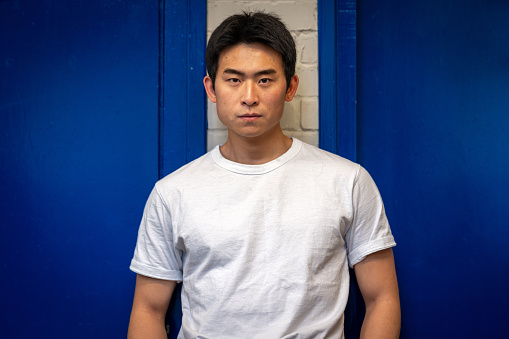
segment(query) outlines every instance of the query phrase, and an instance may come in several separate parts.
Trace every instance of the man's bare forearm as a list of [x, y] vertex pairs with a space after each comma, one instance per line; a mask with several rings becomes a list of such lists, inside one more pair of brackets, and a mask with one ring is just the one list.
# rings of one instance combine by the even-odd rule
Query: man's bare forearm
[[361, 332], [360, 339], [370, 339], [374, 338], [385, 339], [394, 339], [399, 338], [401, 325], [401, 312], [399, 299], [387, 300], [376, 302], [371, 305], [366, 305], [366, 313]]
[[127, 339], [146, 339], [148, 338], [153, 339], [166, 339], [167, 336], [165, 328], [164, 319], [152, 313], [141, 310], [133, 310], [130, 320]]

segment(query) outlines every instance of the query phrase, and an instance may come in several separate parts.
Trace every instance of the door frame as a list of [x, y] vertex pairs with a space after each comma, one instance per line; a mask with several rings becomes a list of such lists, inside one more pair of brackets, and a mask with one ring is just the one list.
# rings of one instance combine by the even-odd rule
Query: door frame
[[207, 132], [206, 109], [206, 98], [202, 83], [203, 78], [206, 74], [205, 62], [207, 11], [207, 0], [188, 0], [178, 1], [160, 0], [160, 62], [159, 95], [159, 177], [161, 178], [202, 155], [206, 153], [206, 136]]
[[319, 146], [323, 149], [342, 156], [356, 162], [356, 16], [356, 0], [338, 0], [334, 1], [318, 0], [319, 92]]

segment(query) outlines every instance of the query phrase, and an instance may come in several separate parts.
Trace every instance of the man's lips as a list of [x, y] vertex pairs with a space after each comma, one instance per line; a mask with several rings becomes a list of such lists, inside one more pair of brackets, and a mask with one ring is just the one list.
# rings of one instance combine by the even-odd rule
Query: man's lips
[[247, 121], [253, 121], [261, 117], [261, 115], [260, 114], [252, 113], [247, 113], [239, 116], [242, 120]]
[[240, 116], [241, 117], [261, 117], [261, 115], [256, 113], [247, 113]]

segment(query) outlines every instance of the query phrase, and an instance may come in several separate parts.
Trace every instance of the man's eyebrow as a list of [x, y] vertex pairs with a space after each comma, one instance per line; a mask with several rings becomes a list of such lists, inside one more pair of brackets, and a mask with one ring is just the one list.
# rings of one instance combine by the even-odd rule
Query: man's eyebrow
[[223, 73], [230, 74], [240, 75], [242, 76], [246, 74], [242, 72], [234, 69], [228, 68], [226, 68], [223, 72]]
[[[267, 69], [259, 71], [254, 74], [256, 76], [273, 74], [277, 73], [276, 70], [271, 68], [272, 69]], [[245, 73], [238, 70], [233, 69], [229, 68], [227, 68], [222, 72], [228, 74], [233, 74], [243, 76], [245, 76]]]
[[265, 69], [267, 70], [262, 70], [255, 73], [255, 76], [264, 75], [268, 75], [277, 73], [275, 69]]

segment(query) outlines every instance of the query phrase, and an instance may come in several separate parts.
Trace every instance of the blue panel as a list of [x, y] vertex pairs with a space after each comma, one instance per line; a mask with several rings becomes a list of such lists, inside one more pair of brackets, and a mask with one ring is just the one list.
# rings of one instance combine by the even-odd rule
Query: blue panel
[[187, 141], [187, 147], [186, 149], [187, 161], [191, 161], [202, 155], [206, 152], [207, 133], [206, 106], [207, 105], [206, 96], [203, 84], [203, 79], [206, 74], [205, 55], [207, 32], [207, 0], [194, 0], [188, 2], [188, 22], [187, 69]]
[[337, 31], [336, 1], [331, 1], [319, 0], [318, 2], [319, 62], [319, 147], [333, 153], [338, 153], [337, 140], [337, 105], [337, 41], [336, 37]]
[[[161, 160], [160, 176], [166, 175], [202, 155], [206, 152], [206, 98], [203, 86], [203, 78], [206, 74], [205, 66], [206, 26], [206, 0], [184, 1], [175, 1], [163, 0], [164, 11], [163, 28], [164, 51], [162, 89], [162, 101], [164, 109], [161, 113], [161, 148], [160, 152]], [[185, 153], [180, 152], [185, 149]]]
[[145, 200], [158, 176], [158, 101], [157, 92], [159, 59], [158, 36], [158, 1], [0, 1], [0, 189], [0, 271], [1, 338], [120, 338], [126, 335], [134, 288], [134, 275], [128, 269]]
[[351, 160], [356, 161], [356, 0], [338, 0], [336, 1], [318, 1], [319, 56], [319, 107], [320, 111], [319, 116], [320, 127], [319, 142], [321, 148], [340, 155]]
[[402, 338], [506, 338], [509, 274], [508, 220], [509, 164], [509, 23], [507, 16], [509, 5], [508, 1], [440, 0], [414, 1], [387, 1], [367, 0], [358, 3], [358, 70], [359, 134], [358, 159], [372, 174], [381, 191], [398, 245], [395, 252], [402, 301], [403, 321]]
[[338, 13], [337, 16], [338, 20], [337, 51], [337, 100], [338, 104], [337, 111], [338, 117], [337, 122], [338, 150], [338, 154], [353, 161], [356, 161], [356, 130], [357, 126], [356, 121], [356, 100], [357, 102], [356, 92], [356, 0], [337, 0]]

